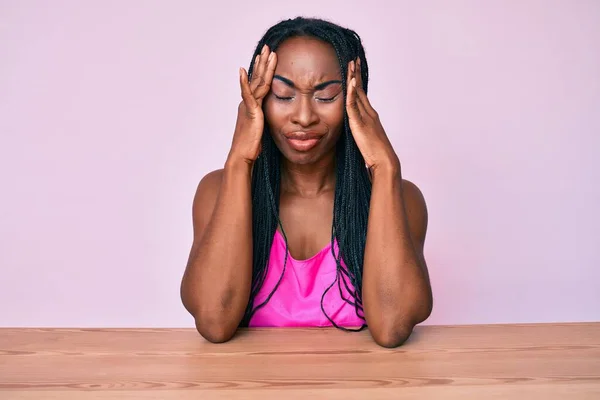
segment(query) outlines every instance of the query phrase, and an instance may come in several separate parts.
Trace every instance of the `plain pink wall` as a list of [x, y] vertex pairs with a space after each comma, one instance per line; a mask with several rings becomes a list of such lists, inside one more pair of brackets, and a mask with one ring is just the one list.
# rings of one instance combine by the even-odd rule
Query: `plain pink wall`
[[371, 68], [370, 96], [401, 159], [404, 176], [420, 185], [428, 201], [430, 223], [426, 249], [435, 295], [435, 311], [427, 323], [444, 324], [600, 320], [600, 163], [597, 157], [600, 146], [600, 1], [443, 1], [399, 2], [303, 1], [300, 7], [281, 2], [220, 1], [207, 6], [195, 1], [2, 1], [0, 10], [0, 326], [194, 326], [179, 300], [179, 285], [191, 242], [191, 202], [197, 183], [205, 173], [222, 166], [230, 144], [239, 98], [237, 67], [248, 65], [254, 47], [267, 27], [281, 19], [301, 15], [326, 17], [355, 29], [363, 38]]

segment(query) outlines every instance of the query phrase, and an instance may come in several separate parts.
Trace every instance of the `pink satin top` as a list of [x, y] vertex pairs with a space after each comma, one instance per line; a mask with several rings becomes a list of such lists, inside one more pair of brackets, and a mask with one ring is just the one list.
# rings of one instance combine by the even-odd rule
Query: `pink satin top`
[[[278, 288], [268, 302], [261, 308], [256, 311], [249, 323], [250, 327], [314, 327], [333, 326], [321, 310], [321, 298], [324, 292], [336, 280], [336, 263], [329, 244], [312, 257], [306, 260], [295, 260], [289, 252], [285, 273]], [[363, 325], [364, 321], [356, 315], [355, 307], [343, 300], [340, 296], [340, 291], [337, 281], [327, 293], [323, 301], [323, 307], [329, 316], [338, 326], [347, 327], [359, 327]], [[282, 273], [286, 252], [286, 245], [282, 233], [276, 231], [271, 249], [267, 273], [264, 284], [255, 299], [254, 306], [261, 304], [273, 290]], [[342, 292], [346, 299], [353, 300], [342, 281]], [[334, 245], [335, 254], [339, 254], [337, 241]], [[347, 286], [352, 289], [352, 285], [346, 277]]]

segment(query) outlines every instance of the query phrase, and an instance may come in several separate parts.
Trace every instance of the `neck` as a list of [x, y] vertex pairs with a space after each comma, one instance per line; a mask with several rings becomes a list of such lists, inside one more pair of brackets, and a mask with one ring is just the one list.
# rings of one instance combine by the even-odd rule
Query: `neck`
[[331, 152], [331, 154], [312, 164], [293, 164], [283, 157], [282, 161], [281, 182], [283, 191], [303, 197], [315, 197], [324, 192], [334, 190], [335, 186], [335, 152]]

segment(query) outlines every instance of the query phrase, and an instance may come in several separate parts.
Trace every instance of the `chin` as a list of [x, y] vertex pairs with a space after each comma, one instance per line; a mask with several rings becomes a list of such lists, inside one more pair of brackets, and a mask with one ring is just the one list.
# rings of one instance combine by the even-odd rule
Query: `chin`
[[316, 151], [302, 152], [298, 152], [291, 149], [287, 149], [284, 151], [282, 151], [282, 155], [290, 162], [294, 164], [303, 165], [312, 164], [318, 161], [323, 155]]

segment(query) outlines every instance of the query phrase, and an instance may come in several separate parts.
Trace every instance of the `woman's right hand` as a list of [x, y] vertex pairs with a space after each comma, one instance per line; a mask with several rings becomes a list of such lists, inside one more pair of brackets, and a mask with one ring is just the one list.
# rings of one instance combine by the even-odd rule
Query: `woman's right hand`
[[254, 64], [252, 80], [253, 81], [249, 82], [247, 73], [244, 68], [240, 68], [240, 83], [242, 100], [238, 108], [238, 115], [231, 149], [229, 155], [229, 160], [242, 160], [251, 164], [257, 159], [261, 149], [261, 142], [264, 126], [264, 114], [262, 110], [262, 104], [264, 98], [270, 90], [277, 61], [277, 56], [275, 52], [271, 52], [266, 44], [262, 50], [261, 54], [257, 55]]

